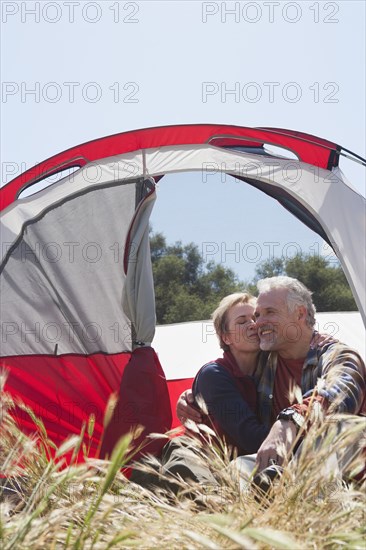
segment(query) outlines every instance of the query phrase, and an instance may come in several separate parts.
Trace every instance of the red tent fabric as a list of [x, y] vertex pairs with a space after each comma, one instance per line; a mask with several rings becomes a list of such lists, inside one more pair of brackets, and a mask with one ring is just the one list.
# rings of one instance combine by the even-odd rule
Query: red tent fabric
[[171, 428], [172, 416], [168, 390], [165, 376], [157, 356], [153, 349], [147, 348], [136, 349], [132, 355], [122, 374], [119, 391], [118, 400], [111, 419], [104, 433], [100, 455], [101, 459], [110, 456], [115, 445], [121, 436], [129, 432], [132, 426], [141, 426], [145, 429], [134, 442], [136, 446], [143, 445], [142, 449], [135, 454], [134, 459], [136, 460], [143, 454], [147, 453], [158, 455], [166, 441], [162, 439], [153, 439], [144, 443], [147, 433], [158, 433], [163, 434]]
[[[9, 392], [17, 405], [13, 414], [20, 428], [28, 435], [40, 432], [37, 426], [21, 404], [31, 409], [35, 415], [44, 424], [48, 437], [56, 446], [60, 446], [70, 435], [80, 435], [83, 425], [87, 425], [92, 414], [96, 420], [91, 438], [85, 435], [85, 444], [90, 447], [89, 456], [94, 458], [98, 453], [103, 432], [103, 421], [106, 405], [110, 396], [119, 386], [122, 375], [131, 357], [130, 352], [112, 355], [96, 354], [88, 356], [78, 355], [54, 356], [42, 355], [1, 357], [1, 365], [7, 372], [5, 391]], [[77, 459], [83, 460], [82, 449]], [[55, 455], [51, 446], [50, 453]]]

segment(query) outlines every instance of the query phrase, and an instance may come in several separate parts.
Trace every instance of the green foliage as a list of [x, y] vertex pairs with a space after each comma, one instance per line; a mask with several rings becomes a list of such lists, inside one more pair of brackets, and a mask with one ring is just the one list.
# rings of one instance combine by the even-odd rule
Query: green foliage
[[261, 278], [284, 275], [300, 279], [313, 293], [313, 298], [317, 311], [356, 311], [357, 307], [343, 271], [339, 264], [331, 264], [325, 257], [306, 254], [299, 254], [291, 258], [274, 258], [260, 263], [256, 268], [254, 280], [249, 283], [241, 282], [232, 270], [214, 262], [205, 263], [195, 243], [183, 244], [180, 240], [172, 245], [167, 244], [165, 236], [161, 233], [153, 233], [150, 239], [151, 252], [156, 299], [157, 322], [161, 324], [208, 319], [223, 297], [231, 293], [246, 289], [253, 294], [257, 294], [256, 281]]
[[306, 254], [299, 254], [291, 258], [287, 259], [281, 258], [276, 258], [263, 262], [257, 266], [255, 280], [265, 277], [269, 277], [279, 275], [285, 275], [299, 279], [302, 282], [313, 292], [313, 300], [316, 307], [317, 311], [356, 311], [357, 307], [353, 297], [352, 293], [340, 264], [332, 265], [323, 257]]
[[232, 270], [211, 262], [205, 264], [196, 244], [192, 243], [184, 245], [179, 241], [172, 245], [168, 245], [163, 233], [153, 233], [150, 238], [151, 253], [155, 290], [157, 322], [161, 324], [198, 320], [209, 318], [212, 312], [216, 307], [219, 301], [226, 295], [244, 289], [244, 284], [240, 282]]
[[256, 281], [260, 279], [270, 277], [282, 275], [286, 275], [285, 268], [285, 262], [283, 258], [274, 258], [271, 260], [266, 260], [259, 263], [255, 270], [256, 275], [255, 278]]

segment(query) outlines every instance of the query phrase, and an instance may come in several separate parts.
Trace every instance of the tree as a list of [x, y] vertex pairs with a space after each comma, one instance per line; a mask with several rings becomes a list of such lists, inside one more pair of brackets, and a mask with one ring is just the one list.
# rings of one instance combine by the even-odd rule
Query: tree
[[255, 280], [263, 278], [271, 277], [275, 276], [284, 275], [285, 273], [285, 262], [283, 258], [274, 258], [271, 260], [267, 260], [262, 262], [256, 267], [255, 271], [256, 275]]
[[313, 300], [318, 311], [352, 311], [358, 310], [344, 274], [339, 264], [332, 265], [322, 256], [299, 254], [292, 258], [275, 258], [260, 263], [256, 268], [254, 279], [249, 283], [241, 282], [232, 270], [213, 262], [205, 263], [195, 243], [183, 244], [180, 240], [169, 246], [163, 233], [150, 234], [150, 243], [156, 302], [157, 323], [161, 324], [208, 319], [221, 299], [228, 294], [246, 290], [255, 295], [257, 291], [256, 286], [257, 279], [281, 275], [286, 275], [299, 279], [313, 292]]
[[331, 265], [324, 257], [304, 254], [298, 254], [290, 259], [278, 258], [263, 262], [257, 266], [255, 280], [265, 277], [269, 277], [277, 275], [285, 275], [299, 279], [302, 282], [313, 292], [313, 301], [318, 311], [356, 311], [357, 307], [353, 297], [352, 293], [342, 269], [339, 264]]
[[150, 244], [155, 291], [157, 323], [161, 324], [197, 320], [208, 318], [224, 296], [231, 293], [243, 290], [244, 286], [231, 269], [226, 268], [213, 262], [205, 263], [199, 252], [197, 245], [191, 243], [184, 245], [179, 241], [171, 245], [167, 245], [165, 236], [161, 233], [155, 233], [150, 235]]

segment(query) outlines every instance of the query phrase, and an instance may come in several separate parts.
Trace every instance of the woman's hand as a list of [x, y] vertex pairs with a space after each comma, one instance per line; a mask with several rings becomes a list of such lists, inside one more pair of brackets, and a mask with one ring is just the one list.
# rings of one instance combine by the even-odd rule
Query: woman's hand
[[176, 407], [176, 413], [178, 418], [183, 425], [185, 424], [188, 419], [196, 423], [202, 423], [202, 416], [200, 412], [194, 405], [194, 398], [192, 390], [187, 390], [182, 393], [178, 399]]

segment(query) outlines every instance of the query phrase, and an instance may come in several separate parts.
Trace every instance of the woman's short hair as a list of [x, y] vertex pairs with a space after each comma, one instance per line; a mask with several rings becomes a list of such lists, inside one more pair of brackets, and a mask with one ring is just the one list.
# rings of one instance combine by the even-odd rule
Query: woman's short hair
[[286, 276], [274, 276], [276, 277], [265, 278], [258, 281], [257, 286], [259, 292], [267, 292], [274, 289], [287, 289], [287, 305], [290, 312], [294, 311], [296, 306], [305, 306], [307, 311], [306, 320], [307, 327], [313, 328], [315, 324], [315, 317], [316, 309], [312, 299], [312, 292], [302, 283], [297, 279]]
[[257, 299], [248, 292], [237, 292], [229, 295], [225, 297], [220, 301], [219, 305], [212, 314], [212, 318], [215, 330], [219, 340], [221, 348], [226, 351], [229, 349], [229, 346], [223, 341], [222, 336], [228, 332], [228, 328], [227, 324], [228, 320], [228, 311], [234, 306], [238, 304], [251, 304], [255, 305]]

